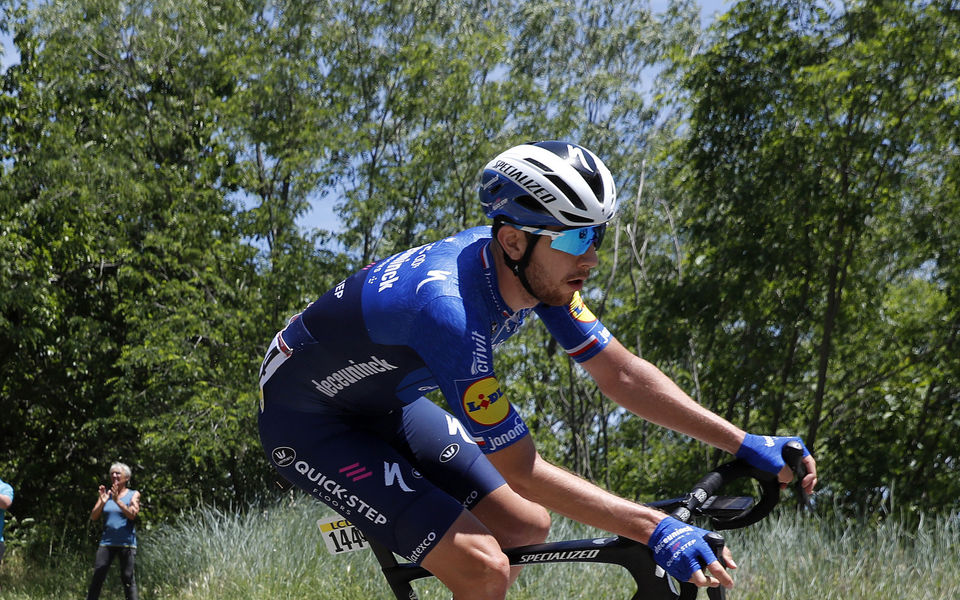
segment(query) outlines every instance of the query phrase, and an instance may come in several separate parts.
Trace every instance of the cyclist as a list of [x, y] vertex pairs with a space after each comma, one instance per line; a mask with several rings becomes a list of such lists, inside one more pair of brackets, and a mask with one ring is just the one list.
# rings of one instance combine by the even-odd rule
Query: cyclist
[[[500, 548], [543, 542], [551, 525], [548, 509], [576, 520], [650, 545], [658, 563], [676, 578], [703, 586], [732, 585], [732, 580], [703, 539], [705, 531], [619, 497], [549, 463], [538, 454], [524, 421], [505, 397], [493, 369], [492, 352], [535, 312], [565, 351], [593, 377], [606, 396], [641, 417], [737, 455], [789, 482], [792, 477], [779, 452], [790, 438], [750, 435], [694, 402], [663, 373], [622, 346], [584, 305], [580, 292], [597, 262], [597, 250], [617, 204], [612, 174], [595, 154], [577, 144], [550, 141], [514, 146], [492, 159], [482, 172], [478, 195], [493, 227], [479, 227], [390, 256], [353, 274], [294, 316], [274, 338], [260, 368], [260, 438], [270, 460], [284, 477], [333, 508], [372, 538], [431, 572], [453, 591], [455, 599], [503, 598], [516, 575]], [[807, 492], [817, 483], [814, 458], [805, 452]], [[438, 387], [447, 402], [445, 411], [422, 395]], [[728, 566], [735, 567], [728, 549], [723, 550]]]

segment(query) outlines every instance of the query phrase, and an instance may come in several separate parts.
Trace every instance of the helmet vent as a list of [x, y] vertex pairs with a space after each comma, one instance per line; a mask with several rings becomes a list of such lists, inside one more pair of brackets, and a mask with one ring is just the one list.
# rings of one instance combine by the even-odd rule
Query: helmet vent
[[584, 177], [587, 183], [594, 193], [597, 198], [604, 198], [603, 182], [602, 177], [597, 173], [592, 176], [588, 177]]
[[588, 218], [561, 210], [560, 213], [571, 222], [589, 224], [594, 224], [594, 221], [592, 219]]
[[547, 215], [550, 213], [542, 206], [543, 205], [531, 196], [527, 195], [516, 197], [514, 201], [518, 206], [537, 214], [543, 214]]
[[545, 173], [552, 173], [554, 169], [552, 169], [546, 165], [535, 159], [527, 157], [523, 160], [535, 166]]
[[559, 188], [571, 203], [576, 207], [582, 210], [586, 210], [586, 206], [577, 193], [573, 191], [565, 181], [559, 175], [547, 175], [547, 177], [553, 184]]

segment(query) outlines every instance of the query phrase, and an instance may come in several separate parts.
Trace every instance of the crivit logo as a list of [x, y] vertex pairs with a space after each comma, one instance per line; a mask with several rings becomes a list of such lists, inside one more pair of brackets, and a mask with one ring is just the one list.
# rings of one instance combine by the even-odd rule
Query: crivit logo
[[284, 447], [278, 447], [273, 450], [271, 454], [274, 463], [279, 467], [285, 467], [291, 465], [296, 458], [296, 453], [294, 449], [290, 447], [282, 446]]
[[569, 311], [576, 321], [586, 323], [592, 323], [598, 320], [593, 313], [586, 307], [579, 292], [574, 293], [573, 298], [569, 306]]
[[336, 396], [338, 392], [349, 387], [367, 377], [399, 368], [371, 354], [370, 362], [357, 363], [351, 359], [348, 366], [332, 373], [319, 381], [311, 380], [318, 391], [331, 398]]
[[335, 480], [325, 475], [305, 461], [301, 460], [293, 464], [294, 470], [309, 481], [316, 484], [311, 493], [333, 508], [342, 515], [347, 516], [355, 514], [360, 515], [376, 525], [383, 525], [389, 522], [387, 518]]
[[475, 331], [471, 331], [471, 338], [474, 344], [473, 357], [471, 368], [471, 375], [485, 374], [491, 372], [490, 363], [490, 355], [487, 348], [487, 340], [485, 336]]
[[451, 460], [456, 457], [460, 450], [460, 446], [456, 443], [453, 443], [444, 448], [439, 457], [440, 462], [443, 463], [449, 462]]
[[491, 376], [479, 380], [469, 385], [462, 397], [462, 404], [469, 418], [477, 423], [488, 426], [495, 425], [501, 422], [507, 417], [509, 410], [509, 403], [504, 399], [496, 377]]

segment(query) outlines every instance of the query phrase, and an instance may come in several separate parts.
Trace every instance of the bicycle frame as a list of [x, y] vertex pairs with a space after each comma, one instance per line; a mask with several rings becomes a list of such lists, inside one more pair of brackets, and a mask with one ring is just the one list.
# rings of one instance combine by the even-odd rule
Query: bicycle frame
[[[667, 575], [654, 561], [652, 551], [645, 545], [621, 536], [550, 542], [513, 548], [504, 551], [512, 566], [525, 566], [542, 564], [578, 562], [602, 563], [622, 566], [629, 572], [637, 585], [637, 590], [630, 600], [673, 600], [677, 599], [688, 600], [696, 598], [698, 589], [695, 585], [688, 583], [678, 583]], [[398, 563], [392, 552], [373, 541], [368, 541], [397, 600], [417, 600], [417, 596], [410, 583], [415, 580], [432, 576], [426, 569], [412, 563]], [[709, 600], [722, 600], [725, 596], [722, 588], [712, 588], [708, 590]]]
[[[757, 522], [767, 516], [779, 501], [780, 488], [776, 476], [753, 468], [738, 459], [718, 467], [704, 476], [686, 496], [653, 502], [648, 505], [659, 509], [686, 523], [697, 517], [709, 519], [713, 530], [724, 530], [744, 527]], [[645, 544], [620, 536], [549, 542], [503, 550], [512, 566], [575, 562], [601, 563], [619, 565], [628, 571], [638, 586], [631, 600], [691, 600], [697, 598], [699, 588], [693, 584], [672, 579], [655, 563], [652, 552]], [[432, 576], [429, 571], [414, 563], [399, 563], [391, 551], [373, 540], [368, 541], [397, 600], [418, 600], [417, 595], [410, 584], [415, 580]], [[733, 481], [750, 477], [760, 483], [761, 497], [756, 503], [752, 497], [715, 496], [716, 492]], [[801, 480], [803, 475], [802, 450], [799, 444], [791, 443], [784, 448], [784, 458]], [[706, 539], [719, 557], [724, 541], [720, 534], [712, 533]], [[724, 587], [707, 588], [708, 600], [723, 600], [726, 596]]]

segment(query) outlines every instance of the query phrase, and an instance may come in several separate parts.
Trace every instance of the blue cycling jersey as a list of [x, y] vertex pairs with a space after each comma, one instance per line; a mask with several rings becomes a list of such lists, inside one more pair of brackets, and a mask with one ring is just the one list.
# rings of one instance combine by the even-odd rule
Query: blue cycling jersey
[[[509, 446], [529, 434], [524, 421], [505, 398], [493, 368], [492, 351], [518, 329], [531, 310], [511, 311], [500, 295], [490, 245], [490, 227], [481, 227], [391, 256], [362, 269], [313, 302], [274, 337], [260, 368], [261, 408], [258, 418], [261, 442], [278, 473], [352, 521], [365, 534], [411, 560], [421, 562], [465, 509], [469, 510], [506, 482], [484, 455]], [[581, 362], [594, 356], [610, 342], [610, 335], [576, 295], [569, 306], [533, 308], [571, 357]], [[449, 413], [423, 396], [439, 388], [448, 402]]]
[[[261, 392], [290, 356], [298, 352], [309, 352], [311, 361], [298, 361], [295, 371], [283, 373], [288, 391], [278, 401], [307, 412], [340, 411], [351, 414], [383, 414], [412, 402], [439, 386], [453, 414], [466, 426], [476, 443], [488, 454], [511, 444], [528, 433], [526, 426], [504, 395], [493, 368], [492, 351], [519, 329], [531, 310], [511, 311], [499, 293], [490, 245], [491, 227], [477, 227], [448, 238], [401, 252], [366, 267], [340, 283], [292, 319], [276, 338], [262, 365], [260, 375]], [[542, 305], [533, 309], [567, 353], [576, 361], [585, 361], [600, 352], [612, 339], [608, 331], [585, 306], [578, 292], [569, 306], [554, 307]]]

